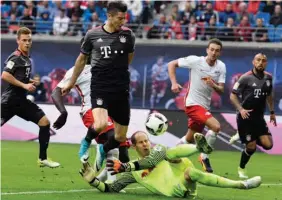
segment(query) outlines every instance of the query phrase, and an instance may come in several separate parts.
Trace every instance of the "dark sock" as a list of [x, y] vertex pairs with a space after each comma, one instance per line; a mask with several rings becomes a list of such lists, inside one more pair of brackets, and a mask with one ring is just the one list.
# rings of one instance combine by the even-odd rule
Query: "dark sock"
[[39, 131], [39, 144], [40, 148], [39, 157], [42, 161], [43, 160], [47, 159], [47, 150], [50, 138], [50, 124], [46, 126], [39, 126], [40, 130]]
[[120, 143], [120, 142], [116, 140], [114, 135], [113, 135], [111, 136], [110, 136], [108, 140], [103, 146], [104, 152], [107, 153], [111, 150], [116, 148], [119, 147]]
[[242, 153], [241, 156], [240, 164], [240, 168], [244, 169], [250, 158], [255, 151], [249, 151], [245, 149]]
[[128, 153], [128, 147], [126, 146], [119, 146], [119, 159], [122, 163], [126, 163], [130, 161]]
[[90, 142], [100, 134], [92, 128], [90, 127], [87, 132], [85, 139], [87, 142], [92, 143]]

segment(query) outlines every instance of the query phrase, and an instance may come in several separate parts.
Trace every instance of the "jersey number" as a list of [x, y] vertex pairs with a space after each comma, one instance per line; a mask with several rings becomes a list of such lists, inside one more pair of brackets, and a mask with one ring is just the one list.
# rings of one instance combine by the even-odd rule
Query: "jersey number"
[[26, 73], [25, 74], [27, 79], [29, 76], [31, 68], [26, 68]]

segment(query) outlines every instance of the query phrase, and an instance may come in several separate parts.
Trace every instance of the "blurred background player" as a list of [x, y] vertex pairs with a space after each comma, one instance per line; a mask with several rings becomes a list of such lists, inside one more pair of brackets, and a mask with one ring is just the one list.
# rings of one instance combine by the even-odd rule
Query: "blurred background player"
[[35, 82], [36, 89], [33, 91], [26, 93], [29, 95], [33, 96], [35, 102], [45, 102], [46, 100], [46, 88], [45, 90], [44, 85], [41, 81], [41, 78], [39, 74], [35, 74], [33, 77], [33, 79]]
[[4, 69], [2, 73], [2, 79], [8, 83], [1, 96], [1, 127], [9, 120], [16, 115], [27, 121], [31, 121], [39, 126], [39, 154], [38, 165], [41, 167], [49, 167], [54, 168], [60, 166], [60, 164], [51, 160], [47, 158], [47, 149], [49, 144], [50, 136], [50, 123], [45, 114], [37, 105], [26, 98], [28, 92], [32, 92], [36, 90], [36, 86], [38, 83], [34, 80], [30, 79], [30, 75], [32, 66], [29, 54], [32, 44], [31, 30], [25, 27], [21, 27], [17, 32], [17, 41], [18, 47], [8, 58], [5, 63]]
[[140, 80], [140, 75], [138, 71], [131, 65], [129, 65], [130, 79], [130, 99], [132, 103], [133, 99], [133, 95], [137, 90], [140, 83], [139, 84]]
[[[270, 112], [270, 123], [271, 121], [275, 127], [276, 125], [276, 119], [274, 111], [274, 107], [272, 89], [272, 75], [264, 70], [267, 65], [267, 58], [265, 54], [261, 53], [256, 54], [252, 62], [253, 66], [254, 66], [252, 70], [248, 72], [241, 76], [239, 80], [234, 85], [232, 93], [230, 95], [230, 99], [233, 104], [238, 111], [237, 116], [237, 123], [239, 135], [241, 140], [246, 146], [241, 156], [240, 165], [238, 168], [238, 173], [240, 178], [248, 178], [247, 172], [245, 167], [249, 160], [256, 150], [256, 145], [260, 145], [262, 147], [266, 150], [270, 150], [273, 146], [272, 136], [265, 121], [264, 116], [265, 108], [267, 102]], [[241, 95], [241, 104], [238, 98], [239, 95]]]
[[168, 74], [167, 64], [165, 63], [164, 62], [164, 57], [160, 56], [161, 57], [158, 57], [157, 61], [152, 67], [152, 90], [150, 100], [150, 107], [153, 108], [154, 108], [156, 102], [157, 105], [164, 96], [167, 88]]
[[139, 131], [132, 135], [131, 140], [133, 148], [135, 149], [140, 159], [126, 163], [122, 163], [117, 160], [110, 160], [107, 162], [107, 166], [112, 173], [123, 173], [113, 183], [109, 184], [104, 183], [95, 177], [93, 170], [88, 163], [84, 165], [80, 172], [84, 179], [92, 186], [103, 192], [118, 192], [130, 184], [135, 183], [139, 183], [150, 191], [156, 194], [172, 197], [192, 197], [197, 195], [197, 182], [209, 186], [224, 188], [249, 189], [258, 187], [261, 183], [261, 177], [256, 177], [243, 181], [236, 181], [221, 177], [217, 175], [205, 173], [195, 168], [192, 163], [187, 157], [196, 153], [199, 151], [209, 153], [213, 150], [207, 143], [204, 136], [198, 132], [194, 134], [196, 145], [192, 144], [185, 144], [179, 145], [173, 148], [167, 149], [160, 145], [156, 145], [153, 149], [146, 133]]
[[[207, 55], [206, 57], [190, 56], [171, 61], [168, 65], [169, 76], [172, 84], [171, 88], [174, 93], [179, 93], [182, 87], [177, 83], [176, 76], [176, 67], [183, 67], [189, 69], [190, 82], [188, 91], [185, 100], [185, 112], [188, 118], [188, 127], [189, 129], [186, 135], [181, 140], [182, 143], [189, 143], [193, 142], [193, 136], [195, 132], [203, 132], [205, 125], [210, 129], [205, 135], [210, 146], [214, 147], [217, 135], [220, 130], [220, 123], [214, 118], [210, 112], [211, 97], [213, 90], [220, 94], [224, 93], [224, 86], [226, 75], [226, 68], [224, 63], [218, 59], [221, 53], [222, 47], [221, 41], [217, 39], [210, 40], [206, 51]], [[209, 159], [207, 154], [202, 153], [199, 159], [205, 171], [209, 172], [213, 172]]]
[[[86, 33], [83, 44], [81, 46], [81, 52], [77, 58], [72, 76], [70, 80], [66, 86], [62, 88], [62, 93], [65, 95], [74, 86], [77, 79], [83, 70], [88, 57], [91, 55], [91, 94], [92, 113], [95, 120], [93, 125], [91, 125], [92, 131], [96, 135], [97, 135], [108, 126], [108, 118], [109, 116], [114, 120], [115, 133], [100, 149], [100, 154], [98, 162], [100, 169], [107, 152], [119, 146], [121, 142], [126, 142], [126, 135], [128, 128], [130, 117], [129, 87], [130, 81], [130, 77], [128, 71], [128, 67], [133, 58], [135, 46], [135, 37], [133, 32], [129, 28], [122, 26], [125, 24], [127, 8], [126, 4], [121, 1], [109, 1], [107, 8], [107, 20], [105, 24], [90, 30]], [[120, 152], [120, 156], [124, 156], [124, 159], [129, 160], [129, 156]], [[87, 149], [88, 143], [81, 144]]]

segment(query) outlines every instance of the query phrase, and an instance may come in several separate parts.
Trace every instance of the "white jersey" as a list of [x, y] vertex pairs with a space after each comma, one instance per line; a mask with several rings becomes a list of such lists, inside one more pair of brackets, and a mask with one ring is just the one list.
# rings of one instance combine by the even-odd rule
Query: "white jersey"
[[154, 64], [152, 67], [152, 76], [155, 76], [154, 79], [155, 77], [155, 80], [159, 81], [163, 81], [168, 80], [169, 76], [168, 75], [168, 69], [167, 64], [162, 64], [162, 66], [157, 65], [159, 64]]
[[178, 61], [178, 66], [181, 67], [190, 69], [190, 74], [189, 72], [190, 77], [187, 95], [186, 94], [185, 105], [188, 106], [195, 105], [199, 105], [203, 107], [208, 110], [210, 109], [211, 100], [211, 96], [213, 89], [204, 82], [203, 78], [210, 77], [217, 83], [225, 83], [226, 75], [226, 69], [225, 65], [221, 60], [217, 60], [214, 66], [210, 67], [206, 61], [206, 57], [188, 56], [189, 57], [179, 58]]
[[130, 75], [130, 81], [133, 82], [138, 82], [140, 76], [139, 72], [135, 69], [129, 69]]
[[[77, 79], [75, 86], [78, 92], [81, 97], [82, 102], [82, 106], [81, 111], [82, 115], [84, 115], [86, 111], [92, 108], [91, 103], [90, 92], [91, 74], [91, 65], [85, 65], [85, 66], [82, 72]], [[71, 67], [66, 73], [64, 77], [59, 83], [57, 86], [58, 87], [63, 88], [70, 80], [73, 73], [74, 67]]]

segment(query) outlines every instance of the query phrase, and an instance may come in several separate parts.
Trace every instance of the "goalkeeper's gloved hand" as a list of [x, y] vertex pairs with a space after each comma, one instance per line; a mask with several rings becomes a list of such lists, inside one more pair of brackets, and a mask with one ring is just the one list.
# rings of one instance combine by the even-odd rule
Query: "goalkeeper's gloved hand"
[[92, 183], [93, 183], [96, 178], [95, 172], [93, 168], [92, 168], [88, 162], [84, 163], [83, 164], [83, 168], [81, 168], [79, 172], [80, 174], [84, 179], [86, 181], [91, 184]]
[[60, 129], [61, 128], [65, 125], [67, 119], [68, 113], [66, 112], [62, 112], [61, 114], [54, 123], [53, 126], [56, 130]]
[[107, 167], [109, 172], [111, 172], [111, 175], [116, 175], [114, 174], [125, 172], [129, 172], [131, 171], [131, 167], [129, 163], [123, 163], [120, 161], [116, 159], [112, 160], [107, 160], [107, 162], [106, 167]]

